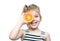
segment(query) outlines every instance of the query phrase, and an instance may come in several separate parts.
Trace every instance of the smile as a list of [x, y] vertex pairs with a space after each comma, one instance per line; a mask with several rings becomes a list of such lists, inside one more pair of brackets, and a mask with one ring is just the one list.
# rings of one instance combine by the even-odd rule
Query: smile
[[33, 22], [30, 24], [34, 26], [37, 25], [38, 22], [36, 21], [34, 22]]

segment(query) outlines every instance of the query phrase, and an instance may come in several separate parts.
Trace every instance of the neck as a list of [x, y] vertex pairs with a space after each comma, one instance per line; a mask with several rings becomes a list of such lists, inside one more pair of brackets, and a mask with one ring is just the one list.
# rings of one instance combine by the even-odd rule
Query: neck
[[38, 31], [40, 29], [36, 28], [36, 29], [29, 28], [29, 31]]

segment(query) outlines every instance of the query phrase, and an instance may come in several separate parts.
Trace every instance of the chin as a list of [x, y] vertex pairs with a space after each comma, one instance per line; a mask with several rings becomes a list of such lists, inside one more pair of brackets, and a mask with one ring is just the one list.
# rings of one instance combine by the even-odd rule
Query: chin
[[31, 26], [32, 29], [37, 29], [39, 27], [37, 26]]

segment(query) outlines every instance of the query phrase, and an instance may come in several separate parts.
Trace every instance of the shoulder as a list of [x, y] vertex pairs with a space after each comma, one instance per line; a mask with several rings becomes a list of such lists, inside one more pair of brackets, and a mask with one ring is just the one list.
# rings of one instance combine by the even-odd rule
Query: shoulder
[[24, 34], [25, 32], [25, 30], [21, 29], [20, 28], [20, 33]]
[[48, 32], [42, 31], [42, 33], [46, 41], [51, 41], [50, 34]]
[[43, 31], [43, 32], [46, 36], [46, 38], [50, 36], [51, 35], [47, 32]]
[[50, 35], [47, 31], [46, 34], [46, 41], [51, 41]]
[[41, 31], [41, 33], [47, 35], [45, 36], [49, 36], [51, 35], [47, 32], [43, 31]]
[[49, 37], [50, 37], [50, 35], [47, 31], [46, 33], [46, 36]]
[[21, 29], [20, 31], [24, 36], [25, 32], [29, 31], [26, 29], [27, 30]]
[[[23, 33], [22, 34], [21, 39], [22, 38], [23, 39], [25, 35], [27, 30], [21, 29], [20, 33]], [[20, 35], [21, 35], [21, 34], [20, 34]]]
[[51, 36], [50, 35], [48, 32], [42, 31], [41, 30], [41, 34], [46, 38]]

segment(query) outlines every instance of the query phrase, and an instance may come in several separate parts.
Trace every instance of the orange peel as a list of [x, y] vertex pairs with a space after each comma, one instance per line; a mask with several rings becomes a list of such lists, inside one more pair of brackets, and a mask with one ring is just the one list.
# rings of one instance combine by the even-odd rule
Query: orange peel
[[32, 22], [33, 18], [34, 18], [31, 12], [26, 12], [24, 15], [24, 20], [27, 22]]

